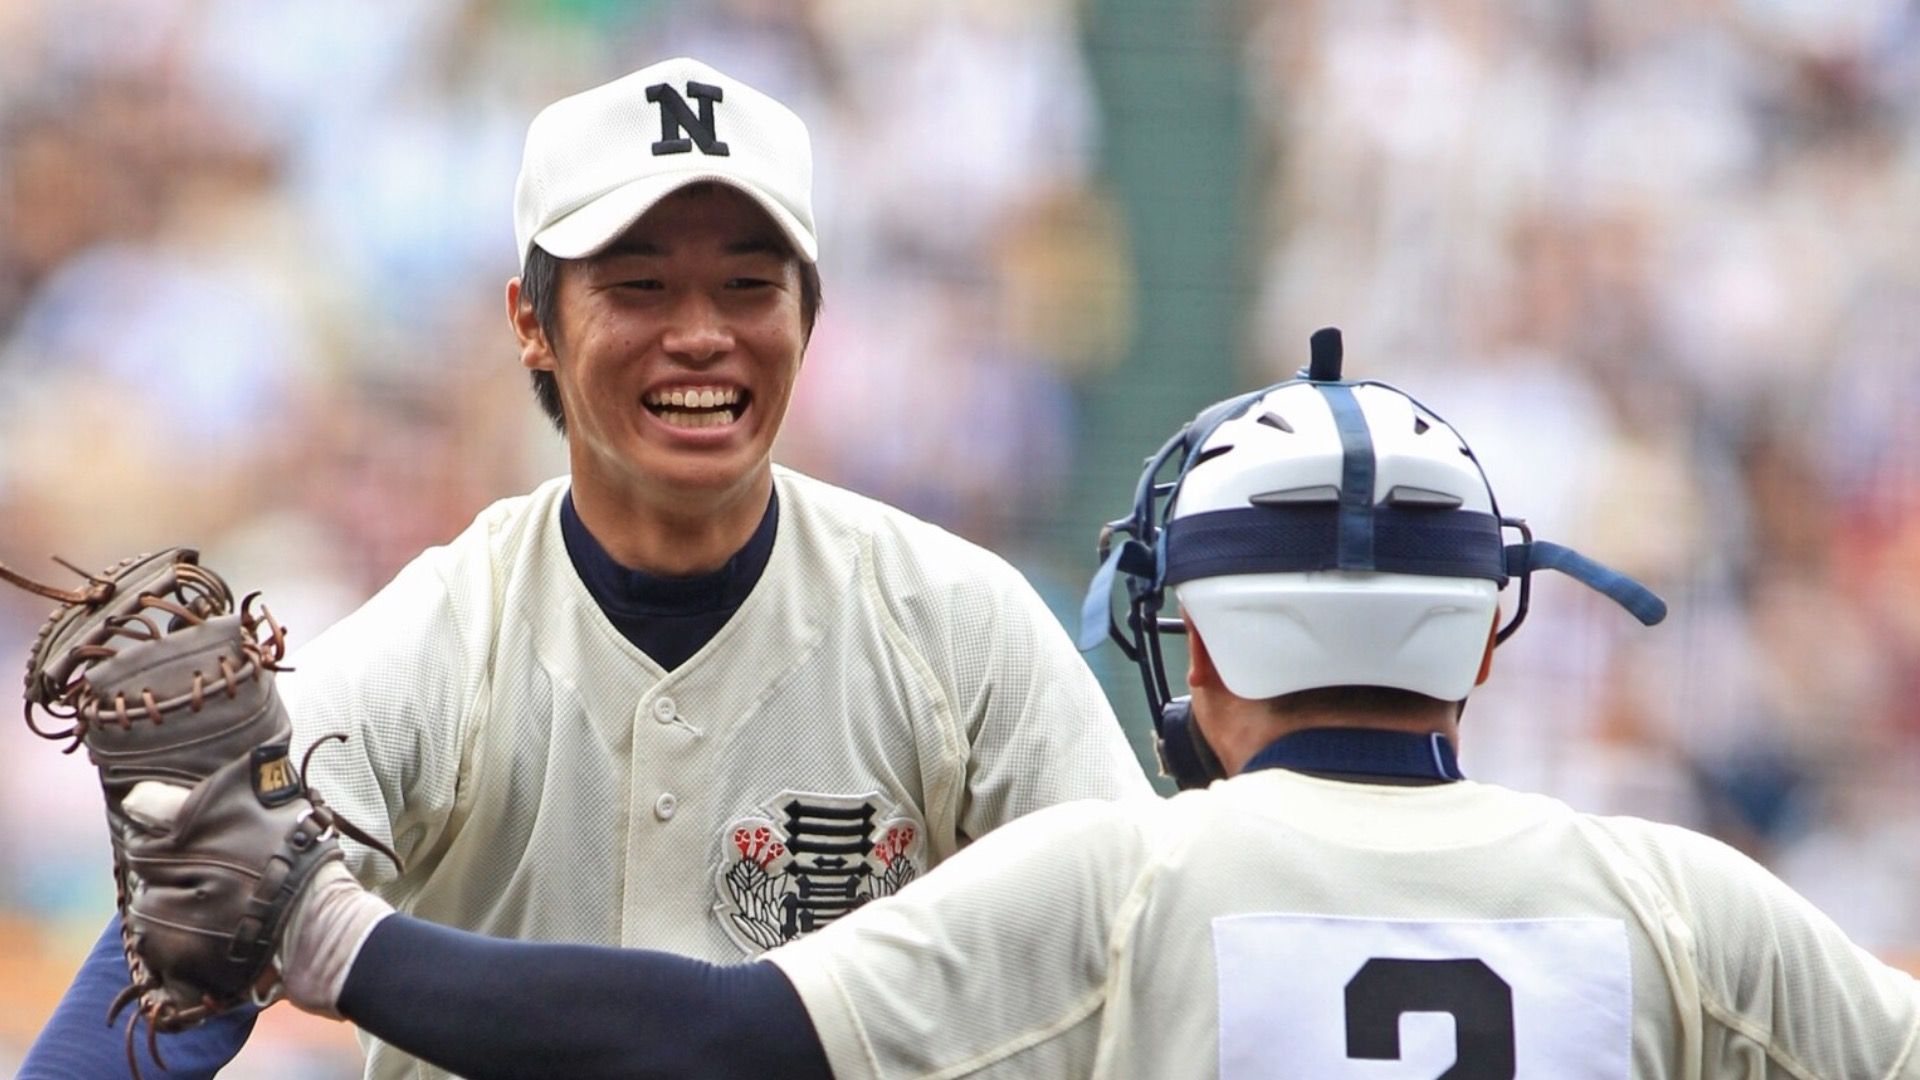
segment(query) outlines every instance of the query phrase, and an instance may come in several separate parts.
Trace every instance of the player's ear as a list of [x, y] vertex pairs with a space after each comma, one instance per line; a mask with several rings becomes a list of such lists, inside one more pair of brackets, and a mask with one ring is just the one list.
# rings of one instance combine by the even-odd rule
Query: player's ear
[[554, 354], [537, 314], [523, 292], [521, 279], [516, 277], [508, 281], [506, 288], [506, 302], [509, 319], [519, 345], [521, 364], [529, 370], [554, 370], [556, 366]]
[[1500, 614], [1497, 608], [1494, 614], [1481, 664], [1474, 683], [1476, 687], [1485, 684], [1490, 675], [1491, 665], [1497, 641], [1497, 635], [1500, 619]]
[[1186, 626], [1186, 640], [1189, 657], [1187, 680], [1190, 689], [1223, 687], [1220, 677], [1201, 636], [1190, 618], [1183, 613], [1182, 618]]
[[789, 257], [797, 280], [801, 325], [801, 362], [804, 366], [807, 347], [810, 343], [817, 321], [821, 289], [817, 266], [806, 263], [796, 254]]

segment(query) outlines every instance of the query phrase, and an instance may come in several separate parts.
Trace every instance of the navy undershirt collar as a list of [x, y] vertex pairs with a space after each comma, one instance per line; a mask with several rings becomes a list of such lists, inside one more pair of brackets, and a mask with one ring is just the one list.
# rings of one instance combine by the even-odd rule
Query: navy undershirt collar
[[1273, 768], [1329, 775], [1401, 779], [1430, 782], [1445, 782], [1464, 779], [1451, 743], [1439, 733], [1419, 733], [1368, 728], [1326, 727], [1296, 731], [1269, 744], [1250, 759], [1242, 772]]
[[777, 532], [778, 500], [774, 494], [752, 537], [724, 564], [712, 572], [687, 576], [660, 576], [620, 565], [588, 530], [579, 517], [569, 491], [560, 506], [560, 524], [566, 551], [579, 577], [598, 606], [624, 637], [668, 670], [678, 667], [717, 633], [757, 585], [769, 561]]

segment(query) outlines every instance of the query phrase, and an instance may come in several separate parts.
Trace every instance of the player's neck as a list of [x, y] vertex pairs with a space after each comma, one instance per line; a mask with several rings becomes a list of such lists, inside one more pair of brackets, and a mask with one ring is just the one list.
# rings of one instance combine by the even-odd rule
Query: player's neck
[[573, 494], [575, 510], [591, 535], [620, 566], [662, 576], [685, 576], [715, 571], [747, 544], [766, 513], [772, 482], [770, 472], [728, 496], [700, 501], [651, 498], [639, 493], [606, 490], [575, 475]]
[[1196, 689], [1196, 711], [1204, 734], [1229, 775], [1237, 774], [1253, 756], [1273, 742], [1295, 732], [1311, 728], [1344, 727], [1440, 734], [1459, 747], [1458, 711], [1454, 703], [1436, 701], [1431, 708], [1410, 710], [1404, 713], [1387, 714], [1365, 711], [1333, 710], [1300, 711], [1277, 716], [1268, 702], [1239, 698], [1227, 693], [1207, 694], [1204, 702]]

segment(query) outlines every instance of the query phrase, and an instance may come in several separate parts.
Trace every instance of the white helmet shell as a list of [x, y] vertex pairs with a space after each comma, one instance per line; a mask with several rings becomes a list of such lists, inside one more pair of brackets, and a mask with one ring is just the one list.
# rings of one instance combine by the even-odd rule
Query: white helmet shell
[[[1351, 685], [1401, 688], [1448, 701], [1464, 699], [1474, 686], [1494, 626], [1498, 586], [1485, 578], [1328, 569], [1301, 572], [1228, 574], [1185, 581], [1174, 588], [1228, 689], [1242, 698], [1263, 699], [1320, 687]], [[1211, 432], [1181, 484], [1168, 520], [1271, 503], [1330, 503], [1338, 500], [1349, 453], [1325, 387], [1300, 381], [1278, 387]], [[1366, 424], [1373, 464], [1373, 504], [1494, 513], [1493, 500], [1482, 473], [1454, 430], [1389, 386], [1346, 385]]]

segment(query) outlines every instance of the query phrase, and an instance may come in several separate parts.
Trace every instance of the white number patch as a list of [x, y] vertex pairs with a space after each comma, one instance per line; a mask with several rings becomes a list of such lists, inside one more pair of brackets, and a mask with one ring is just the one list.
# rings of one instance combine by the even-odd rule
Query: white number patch
[[1221, 1080], [1287, 1077], [1366, 1080], [1510, 1080], [1548, 1076], [1560, 1080], [1627, 1080], [1630, 1074], [1631, 973], [1625, 927], [1619, 920], [1590, 918], [1482, 921], [1405, 921], [1276, 914], [1217, 917], [1212, 924], [1219, 983]]

